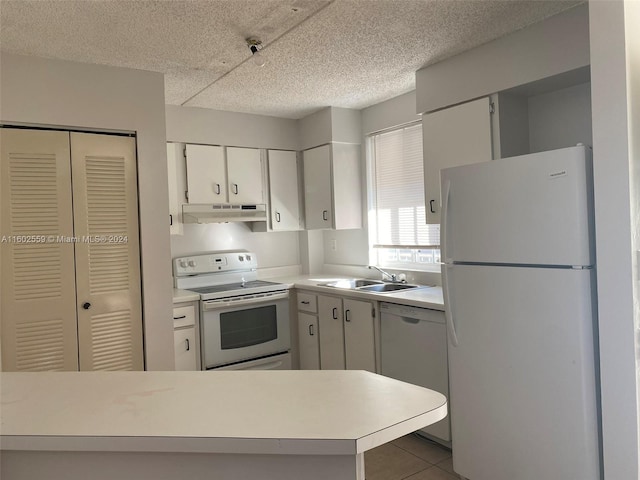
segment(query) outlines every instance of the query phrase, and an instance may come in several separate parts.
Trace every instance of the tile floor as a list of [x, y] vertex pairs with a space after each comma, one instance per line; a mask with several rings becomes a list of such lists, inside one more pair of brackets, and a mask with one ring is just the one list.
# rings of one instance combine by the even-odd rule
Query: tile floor
[[459, 476], [453, 472], [452, 459], [450, 450], [417, 435], [411, 434], [366, 452], [365, 453], [365, 468], [366, 480], [459, 480]]

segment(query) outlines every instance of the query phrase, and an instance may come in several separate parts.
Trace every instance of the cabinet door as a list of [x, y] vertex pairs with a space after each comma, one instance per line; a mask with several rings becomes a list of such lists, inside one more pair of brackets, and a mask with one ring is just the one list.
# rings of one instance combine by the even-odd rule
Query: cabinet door
[[273, 231], [285, 231], [300, 230], [301, 223], [300, 218], [299, 191], [298, 170], [296, 152], [290, 151], [268, 150], [268, 159], [271, 227]]
[[431, 224], [439, 224], [441, 203], [440, 188], [440, 170], [444, 168], [492, 160], [491, 118], [489, 97], [480, 99], [423, 116], [422, 122], [423, 130], [423, 154], [425, 185], [426, 223]]
[[340, 298], [319, 295], [318, 297], [320, 358], [320, 362], [322, 370], [345, 370], [344, 341], [342, 301]]
[[303, 152], [304, 180], [305, 202], [305, 225], [308, 230], [317, 229], [328, 229], [333, 227], [332, 216], [331, 163], [331, 153], [329, 145], [324, 145]]
[[182, 204], [186, 202], [185, 193], [184, 174], [185, 167], [183, 153], [183, 145], [178, 143], [167, 143], [167, 159], [168, 173], [170, 229], [170, 235], [183, 235], [182, 212]]
[[367, 370], [375, 373], [375, 351], [373, 305], [369, 302], [361, 301], [350, 299], [343, 299], [344, 315], [344, 334], [346, 365], [346, 369], [363, 370]]
[[187, 177], [188, 200], [189, 204], [204, 204], [227, 203], [227, 181], [223, 147], [219, 146], [201, 145], [196, 145], [186, 144], [186, 151]]
[[0, 168], [0, 224], [2, 240], [0, 251], [0, 304], [2, 367], [4, 371], [58, 370], [78, 371], [77, 345], [76, 290], [74, 263], [74, 242], [64, 240], [73, 238], [73, 224], [69, 137], [68, 132], [0, 128], [1, 163]]
[[143, 370], [142, 320], [136, 162], [136, 143], [134, 138], [129, 137], [71, 132], [70, 136], [73, 180], [74, 220], [74, 234], [80, 240], [75, 243], [75, 255], [77, 290], [79, 354], [80, 370]]
[[195, 328], [185, 328], [174, 330], [175, 371], [193, 371], [197, 370], [196, 348], [196, 343]]
[[264, 203], [263, 194], [262, 171], [261, 165], [260, 150], [251, 148], [247, 148], [227, 147], [228, 190], [229, 202], [233, 204], [259, 204]]
[[320, 357], [318, 335], [318, 317], [314, 315], [298, 312], [298, 319], [299, 344], [300, 360], [300, 369], [304, 370], [311, 369], [320, 369]]
[[332, 144], [332, 153], [333, 211], [334, 222], [333, 229], [353, 229], [362, 227], [362, 207], [361, 184], [363, 178], [360, 166], [360, 146], [352, 144]]

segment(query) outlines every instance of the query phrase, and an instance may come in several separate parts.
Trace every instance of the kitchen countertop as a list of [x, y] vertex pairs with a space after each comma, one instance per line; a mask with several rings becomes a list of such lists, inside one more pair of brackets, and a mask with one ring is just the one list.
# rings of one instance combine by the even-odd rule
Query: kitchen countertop
[[197, 293], [191, 291], [174, 288], [173, 291], [173, 303], [175, 304], [187, 302], [199, 301], [201, 296]]
[[446, 398], [440, 393], [364, 371], [222, 371], [218, 372], [49, 372], [0, 374], [1, 385], [0, 448], [6, 451], [191, 452], [302, 455], [356, 455], [440, 420], [447, 414]]
[[[413, 306], [444, 311], [444, 304], [441, 286], [429, 287], [424, 287], [396, 292], [387, 293], [365, 292], [357, 290], [324, 286], [319, 284], [352, 278], [345, 276], [312, 275], [266, 278], [261, 279], [285, 284], [292, 288], [317, 291], [319, 293], [337, 295]], [[173, 299], [173, 304], [199, 300], [199, 295], [194, 292], [174, 288]]]

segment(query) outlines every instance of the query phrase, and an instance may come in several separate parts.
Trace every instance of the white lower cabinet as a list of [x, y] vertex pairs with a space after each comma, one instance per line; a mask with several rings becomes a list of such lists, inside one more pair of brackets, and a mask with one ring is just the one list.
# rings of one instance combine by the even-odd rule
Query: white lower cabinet
[[192, 371], [197, 370], [196, 343], [195, 336], [195, 328], [193, 327], [174, 330], [175, 369], [177, 371]]
[[375, 348], [373, 306], [371, 302], [362, 301], [343, 298], [344, 322], [345, 364], [347, 370], [367, 370], [375, 373]]
[[305, 370], [315, 370], [320, 369], [320, 361], [319, 338], [317, 307], [317, 297], [314, 293], [301, 292], [296, 292], [297, 306], [299, 351], [300, 369]]
[[326, 370], [345, 370], [345, 352], [342, 301], [342, 299], [337, 297], [318, 295], [318, 312], [320, 336], [319, 340], [320, 346], [320, 359], [321, 369]]
[[376, 372], [375, 351], [374, 318], [374, 307], [372, 302], [322, 295], [318, 295], [318, 308], [320, 359], [321, 369], [361, 369]]
[[192, 371], [199, 370], [199, 341], [196, 302], [191, 304], [179, 305], [174, 306], [173, 311], [174, 333], [174, 344], [175, 366], [175, 371]]
[[318, 338], [318, 319], [317, 315], [302, 312], [298, 312], [299, 351], [300, 353], [300, 370], [315, 370], [320, 369], [320, 354]]

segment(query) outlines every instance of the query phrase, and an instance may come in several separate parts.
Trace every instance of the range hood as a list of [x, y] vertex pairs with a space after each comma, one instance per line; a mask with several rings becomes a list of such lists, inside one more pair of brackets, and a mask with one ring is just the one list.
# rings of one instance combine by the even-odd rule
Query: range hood
[[196, 223], [200, 224], [211, 223], [242, 222], [266, 222], [267, 218], [265, 204], [192, 204], [188, 205], [183, 205], [183, 223]]

